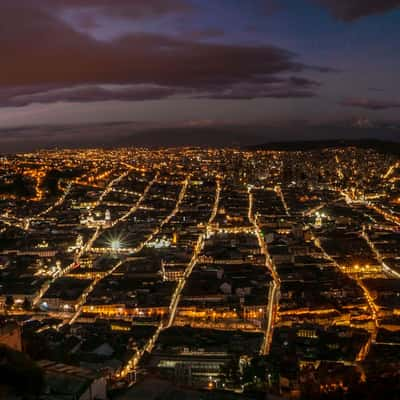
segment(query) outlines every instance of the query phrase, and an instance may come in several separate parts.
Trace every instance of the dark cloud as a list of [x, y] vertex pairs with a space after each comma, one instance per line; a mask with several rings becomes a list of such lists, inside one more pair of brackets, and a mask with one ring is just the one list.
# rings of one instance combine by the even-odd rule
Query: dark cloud
[[326, 6], [335, 17], [341, 20], [350, 22], [365, 16], [384, 13], [400, 7], [400, 0], [311, 0], [317, 3]]
[[261, 79], [260, 82], [235, 84], [231, 86], [219, 85], [212, 85], [202, 88], [198, 88], [151, 85], [88, 85], [74, 86], [66, 88], [49, 85], [7, 88], [0, 91], [0, 107], [21, 107], [35, 103], [47, 104], [59, 102], [91, 102], [115, 100], [124, 101], [134, 101], [157, 100], [168, 98], [175, 95], [183, 95], [190, 98], [205, 98], [225, 100], [249, 100], [259, 98], [274, 98], [278, 99], [289, 98], [307, 98], [316, 96], [314, 90], [320, 86], [319, 82], [297, 77]]
[[69, 88], [54, 88], [38, 87], [16, 88], [0, 91], [0, 106], [13, 107], [20, 107], [35, 103], [75, 102], [89, 102], [115, 100], [126, 101], [133, 101], [156, 100], [167, 98], [173, 95], [187, 92], [170, 87], [166, 87], [146, 85], [127, 86], [115, 87], [115, 85], [107, 86], [89, 85], [91, 86], [76, 86]]
[[[0, 55], [2, 61], [0, 79], [0, 99], [4, 105], [9, 100], [22, 104], [31, 100], [48, 102], [50, 98], [71, 101], [99, 99], [127, 99], [164, 98], [175, 93], [196, 91], [200, 94], [209, 93], [212, 98], [226, 98], [232, 89], [232, 98], [277, 97], [311, 97], [319, 84], [300, 78], [289, 78], [284, 76], [308, 70], [330, 71], [319, 67], [309, 67], [298, 62], [295, 54], [283, 49], [271, 46], [250, 46], [203, 43], [192, 40], [183, 40], [162, 35], [139, 33], [127, 35], [111, 41], [99, 41], [75, 30], [64, 22], [40, 7], [18, 7], [8, 1], [2, 7], [0, 18]], [[151, 92], [141, 92], [104, 89], [100, 85], [153, 85]], [[62, 91], [63, 87], [76, 89]], [[10, 90], [18, 92], [10, 96]], [[74, 0], [70, 3], [84, 3]], [[253, 96], [249, 90], [254, 90]]]
[[[273, 47], [253, 47], [207, 44], [185, 41], [160, 35], [138, 33], [125, 36], [110, 42], [99, 42], [86, 35], [77, 32], [60, 21], [50, 17], [39, 10], [34, 10], [25, 18], [8, 13], [8, 18], [2, 25], [2, 38], [7, 39], [0, 42], [0, 53], [2, 57], [2, 73], [0, 77], [0, 85], [19, 85], [67, 82], [71, 84], [89, 83], [149, 83], [183, 85], [194, 84], [199, 86], [217, 82], [231, 83], [249, 79], [262, 74], [273, 74], [302, 69], [303, 67], [294, 61], [294, 55], [284, 50]], [[3, 13], [0, 22], [7, 18]]]
[[378, 111], [400, 108], [400, 101], [389, 101], [369, 99], [359, 98], [351, 98], [349, 99], [344, 99], [340, 104], [344, 106], [349, 107], [361, 108], [369, 110]]

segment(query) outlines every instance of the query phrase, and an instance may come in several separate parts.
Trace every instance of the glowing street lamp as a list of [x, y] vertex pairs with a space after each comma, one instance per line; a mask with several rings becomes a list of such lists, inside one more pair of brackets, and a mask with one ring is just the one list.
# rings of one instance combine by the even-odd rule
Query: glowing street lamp
[[121, 243], [117, 238], [116, 240], [112, 240], [111, 243], [111, 248], [113, 251], [117, 251], [121, 249]]

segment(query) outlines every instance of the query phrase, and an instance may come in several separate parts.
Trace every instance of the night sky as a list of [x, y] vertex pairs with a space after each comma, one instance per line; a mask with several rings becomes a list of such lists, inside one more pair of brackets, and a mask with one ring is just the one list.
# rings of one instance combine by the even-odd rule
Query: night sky
[[96, 123], [131, 121], [138, 127], [164, 128], [188, 126], [285, 125], [292, 123], [321, 124], [358, 119], [383, 122], [400, 121], [400, 0], [0, 0], [0, 144], [11, 139], [6, 127], [23, 127]]

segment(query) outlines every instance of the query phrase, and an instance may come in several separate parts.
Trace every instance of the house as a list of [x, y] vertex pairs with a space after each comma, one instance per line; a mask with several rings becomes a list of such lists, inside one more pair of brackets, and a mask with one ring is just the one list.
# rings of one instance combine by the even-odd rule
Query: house
[[45, 388], [43, 394], [39, 397], [44, 400], [107, 400], [106, 381], [106, 375], [93, 370], [45, 360], [38, 362], [38, 366], [44, 371]]
[[0, 321], [0, 344], [5, 345], [17, 351], [22, 351], [22, 346], [21, 331], [20, 327], [16, 322], [12, 321]]

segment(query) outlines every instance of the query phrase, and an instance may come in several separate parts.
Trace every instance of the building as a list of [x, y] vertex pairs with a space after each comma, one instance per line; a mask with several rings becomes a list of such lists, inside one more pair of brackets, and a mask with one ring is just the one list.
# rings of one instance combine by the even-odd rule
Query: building
[[5, 345], [17, 351], [22, 351], [22, 346], [21, 331], [20, 327], [16, 322], [12, 321], [0, 321], [0, 344]]
[[43, 370], [45, 378], [45, 387], [43, 395], [40, 398], [44, 400], [107, 400], [106, 381], [106, 376], [99, 372], [74, 366], [67, 365], [44, 360], [37, 364]]

